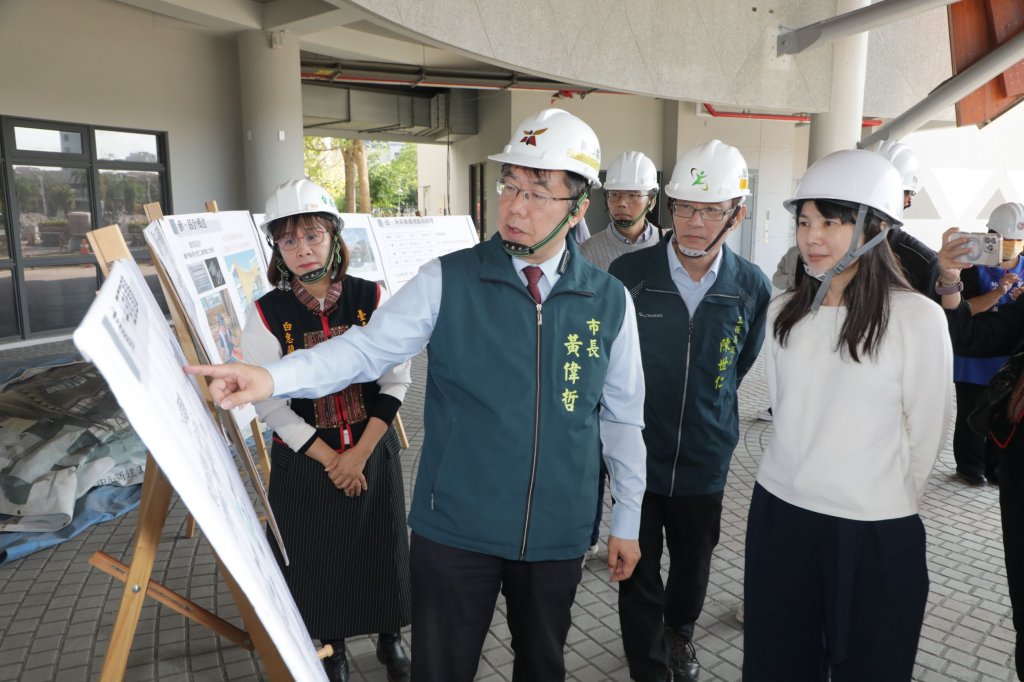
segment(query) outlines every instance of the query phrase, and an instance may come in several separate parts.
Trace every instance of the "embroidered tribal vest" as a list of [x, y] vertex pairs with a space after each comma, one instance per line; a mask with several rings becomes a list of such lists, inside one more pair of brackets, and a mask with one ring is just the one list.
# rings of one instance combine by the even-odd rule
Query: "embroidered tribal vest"
[[[376, 283], [346, 275], [336, 309], [327, 316], [314, 314], [299, 301], [294, 292], [274, 290], [260, 298], [256, 304], [266, 325], [278, 340], [285, 354], [312, 347], [326, 340], [340, 335], [353, 326], [365, 326], [376, 308], [378, 299], [378, 288]], [[358, 441], [365, 426], [368, 410], [379, 393], [379, 387], [376, 381], [352, 385], [341, 391], [318, 399], [290, 399], [291, 408], [307, 422], [317, 428], [319, 437], [336, 450], [346, 449]]]

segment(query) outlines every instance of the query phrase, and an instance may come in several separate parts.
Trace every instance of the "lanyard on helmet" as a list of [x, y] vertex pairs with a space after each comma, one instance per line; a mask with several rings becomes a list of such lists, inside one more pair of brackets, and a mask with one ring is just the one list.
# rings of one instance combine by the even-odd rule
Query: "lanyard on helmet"
[[508, 255], [520, 258], [533, 255], [539, 249], [551, 241], [572, 217], [578, 213], [582, 204], [588, 197], [590, 191], [584, 191], [576, 201], [573, 207], [567, 214], [549, 234], [545, 238], [531, 246], [528, 246], [507, 240], [502, 240], [504, 250]]
[[736, 211], [743, 205], [742, 202], [729, 211], [729, 219], [725, 221], [724, 226], [706, 248], [702, 250], [688, 248], [680, 245], [675, 237], [674, 230], [672, 240], [676, 251], [684, 256], [691, 258], [700, 258], [708, 255], [710, 252], [732, 226], [732, 220]]
[[860, 204], [854, 230], [847, 253], [837, 264], [825, 272], [818, 274], [813, 273], [805, 262], [804, 271], [811, 277], [820, 281], [821, 283], [810, 308], [811, 312], [815, 312], [819, 309], [834, 276], [844, 271], [853, 261], [879, 244], [886, 236], [888, 229], [887, 223], [883, 223], [883, 227], [878, 234], [858, 248], [857, 245], [863, 233], [864, 224], [867, 216], [868, 208], [865, 204]]

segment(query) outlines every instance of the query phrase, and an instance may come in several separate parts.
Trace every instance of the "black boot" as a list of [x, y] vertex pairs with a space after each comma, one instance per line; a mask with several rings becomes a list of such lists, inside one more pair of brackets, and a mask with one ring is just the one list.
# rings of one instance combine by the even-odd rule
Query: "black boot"
[[349, 676], [349, 666], [346, 655], [345, 641], [343, 640], [324, 642], [324, 644], [329, 644], [333, 647], [334, 651], [333, 655], [324, 659], [323, 663], [329, 682], [348, 682]]
[[391, 682], [408, 682], [410, 678], [410, 660], [402, 644], [400, 633], [380, 633], [376, 651], [377, 659], [387, 667], [387, 679]]
[[666, 625], [664, 629], [666, 643], [669, 655], [669, 667], [671, 671], [673, 682], [697, 682], [699, 678], [700, 665], [696, 658], [695, 649], [691, 641], [676, 628]]

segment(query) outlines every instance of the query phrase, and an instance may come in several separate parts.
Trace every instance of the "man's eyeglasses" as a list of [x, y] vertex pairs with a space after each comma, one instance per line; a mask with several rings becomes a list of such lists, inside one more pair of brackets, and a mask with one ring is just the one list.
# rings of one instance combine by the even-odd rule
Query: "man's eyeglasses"
[[541, 209], [546, 207], [553, 201], [574, 201], [575, 197], [556, 197], [545, 193], [521, 189], [503, 180], [496, 181], [496, 189], [501, 199], [510, 201], [514, 201], [516, 197], [521, 194], [527, 207], [533, 209]]
[[630, 191], [618, 191], [613, 190], [605, 192], [609, 202], [617, 202], [624, 200], [629, 203], [640, 203], [648, 200], [650, 197], [649, 193]]
[[294, 235], [275, 241], [281, 251], [294, 251], [302, 241], [306, 246], [311, 247], [321, 244], [327, 232], [323, 229], [305, 232], [301, 237]]
[[679, 218], [688, 219], [692, 218], [695, 214], [699, 213], [703, 222], [717, 222], [722, 220], [734, 211], [736, 207], [725, 209], [715, 206], [700, 208], [689, 204], [673, 203], [671, 209], [674, 216]]

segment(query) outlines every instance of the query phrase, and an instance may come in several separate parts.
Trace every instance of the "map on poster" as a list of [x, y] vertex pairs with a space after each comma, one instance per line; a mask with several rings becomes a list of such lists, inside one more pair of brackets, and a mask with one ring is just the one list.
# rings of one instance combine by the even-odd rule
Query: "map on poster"
[[[252, 304], [270, 288], [266, 278], [267, 261], [261, 238], [249, 213], [245, 211], [225, 211], [214, 213], [172, 215], [153, 222], [145, 230], [145, 234], [169, 277], [210, 361], [214, 363], [242, 362], [241, 338], [242, 328]], [[252, 406], [232, 410], [232, 415], [242, 433], [248, 433], [248, 423], [256, 416]]]
[[324, 671], [278, 565], [223, 436], [207, 410], [192, 378], [183, 373], [184, 356], [135, 261], [121, 258], [115, 264], [73, 338], [78, 349], [98, 367], [133, 426], [247, 598], [295, 680], [327, 680]]

